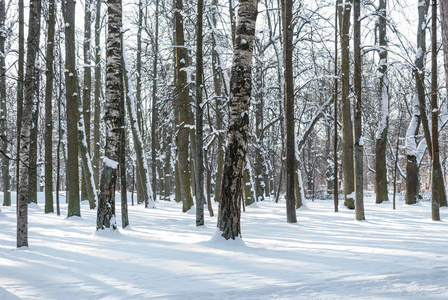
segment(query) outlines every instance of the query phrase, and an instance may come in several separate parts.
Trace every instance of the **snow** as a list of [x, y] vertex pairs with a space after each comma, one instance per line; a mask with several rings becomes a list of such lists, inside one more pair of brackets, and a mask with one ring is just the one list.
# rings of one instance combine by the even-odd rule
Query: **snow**
[[[12, 193], [12, 207], [2, 207], [3, 216], [0, 220], [0, 299], [277, 299], [448, 299], [447, 275], [448, 269], [448, 222], [432, 222], [430, 202], [419, 202], [419, 205], [405, 206], [399, 197], [397, 209], [393, 211], [391, 202], [375, 205], [373, 198], [365, 200], [366, 222], [355, 222], [353, 211], [341, 208], [338, 213], [333, 213], [333, 200], [307, 202], [308, 209], [298, 210], [298, 224], [286, 224], [284, 197], [277, 204], [272, 201], [259, 202], [257, 207], [248, 206], [241, 219], [242, 239], [225, 241], [216, 230], [216, 217], [205, 217], [206, 226], [196, 228], [194, 215], [181, 213], [182, 203], [159, 201], [157, 210], [146, 210], [143, 205], [129, 207], [130, 228], [114, 234], [95, 231], [96, 210], [88, 210], [88, 201], [82, 202], [82, 218], [66, 218], [67, 208], [62, 194], [61, 215], [43, 213], [44, 193], [39, 193], [39, 206], [35, 205], [29, 207], [29, 248], [16, 250], [16, 194]], [[441, 219], [448, 218], [448, 209], [441, 208]], [[120, 212], [120, 195], [118, 194], [116, 212]], [[121, 216], [117, 214], [117, 222], [121, 228]], [[217, 213], [216, 203], [213, 210]]]
[[117, 169], [119, 164], [118, 161], [113, 160], [108, 157], [104, 156], [103, 160], [103, 164], [109, 167], [109, 168], [116, 169]]

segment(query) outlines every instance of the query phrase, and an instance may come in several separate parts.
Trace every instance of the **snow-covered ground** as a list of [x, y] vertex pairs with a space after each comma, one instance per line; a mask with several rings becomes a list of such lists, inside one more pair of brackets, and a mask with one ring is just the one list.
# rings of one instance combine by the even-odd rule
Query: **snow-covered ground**
[[[308, 208], [298, 210], [298, 224], [286, 224], [284, 203], [263, 202], [248, 208], [242, 215], [242, 227], [243, 241], [224, 242], [212, 238], [216, 231], [216, 217], [206, 217], [206, 227], [195, 227], [195, 213], [181, 213], [181, 204], [173, 202], [157, 202], [157, 209], [146, 209], [142, 206], [129, 206], [130, 229], [122, 230], [115, 234], [95, 233], [96, 210], [90, 212], [87, 202], [82, 204], [82, 217], [66, 219], [67, 204], [61, 205], [61, 216], [43, 213], [43, 195], [39, 195], [39, 206], [31, 205], [29, 211], [29, 248], [16, 250], [16, 206], [1, 207], [0, 222], [0, 299], [280, 299], [448, 299], [448, 222], [431, 222], [430, 204], [426, 202], [412, 206], [405, 206], [399, 201], [394, 212], [391, 203], [374, 205], [372, 198], [366, 199], [365, 208], [367, 221], [354, 222], [354, 212], [342, 208], [334, 214], [332, 201], [307, 202]], [[444, 207], [441, 211], [441, 219], [448, 219], [448, 210]], [[117, 222], [121, 227], [120, 213]]]

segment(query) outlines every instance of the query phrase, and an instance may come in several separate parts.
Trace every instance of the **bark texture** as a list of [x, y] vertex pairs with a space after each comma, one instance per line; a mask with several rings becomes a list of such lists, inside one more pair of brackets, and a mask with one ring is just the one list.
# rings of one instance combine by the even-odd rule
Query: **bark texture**
[[432, 149], [432, 159], [431, 182], [431, 196], [432, 218], [433, 221], [440, 221], [440, 205], [442, 194], [441, 189], [445, 189], [443, 182], [441, 165], [440, 160], [438, 134], [438, 116], [439, 112], [438, 105], [438, 94], [437, 65], [437, 0], [432, 0], [431, 44], [431, 127]]
[[181, 194], [181, 198], [183, 203], [183, 212], [188, 211], [193, 205], [193, 201], [191, 193], [191, 186], [189, 160], [189, 149], [190, 145], [189, 140], [189, 128], [185, 125], [190, 125], [189, 110], [189, 91], [187, 81], [187, 74], [186, 69], [188, 59], [184, 41], [184, 37], [183, 18], [182, 14], [183, 6], [182, 0], [175, 0], [175, 6], [175, 57], [176, 61], [175, 65], [176, 91], [175, 90], [177, 101], [176, 101], [179, 124], [178, 125], [177, 145], [179, 174]]
[[94, 150], [93, 154], [93, 158], [94, 178], [96, 187], [97, 189], [99, 185], [100, 163], [100, 130], [101, 108], [101, 56], [100, 39], [101, 29], [100, 25], [101, 11], [101, 0], [96, 0], [95, 19], [95, 80], [94, 103], [94, 121], [93, 144]]
[[350, 0], [345, 0], [344, 5], [341, 5], [340, 32], [341, 54], [341, 80], [342, 102], [342, 158], [343, 176], [344, 188], [343, 186], [345, 201], [344, 203], [347, 208], [351, 209], [355, 209], [353, 193], [355, 189], [354, 182], [354, 166], [353, 155], [354, 151], [353, 134], [353, 128], [351, 115], [350, 100], [349, 96], [350, 92], [350, 66], [349, 43], [350, 17], [352, 5], [351, 5]]
[[200, 226], [204, 225], [204, 205], [205, 201], [204, 196], [204, 165], [203, 142], [203, 110], [202, 106], [203, 88], [203, 48], [203, 0], [197, 0], [197, 29], [196, 34], [197, 38], [196, 59], [196, 100], [195, 104], [196, 108], [195, 139], [196, 139], [195, 152], [195, 166], [196, 178], [195, 182], [196, 198], [196, 226]]
[[295, 165], [296, 158], [295, 151], [295, 133], [294, 110], [294, 101], [293, 68], [292, 62], [293, 40], [292, 10], [293, 1], [283, 0], [282, 3], [283, 29], [283, 44], [284, 74], [285, 81], [284, 84], [285, 96], [284, 100], [285, 108], [286, 134], [286, 181], [286, 214], [288, 223], [297, 223], [295, 201], [295, 176], [296, 172]]
[[388, 59], [386, 29], [387, 31], [387, 17], [386, 13], [387, 9], [387, 0], [380, 0], [379, 3], [378, 29], [379, 47], [379, 63], [378, 67], [379, 81], [380, 120], [376, 135], [375, 144], [375, 181], [376, 203], [381, 203], [384, 201], [388, 201], [388, 184], [386, 158], [386, 152], [387, 138], [389, 123], [389, 84], [387, 74], [387, 57]]
[[48, 5], [49, 14], [48, 21], [47, 49], [46, 50], [46, 79], [45, 102], [45, 213], [49, 213], [54, 212], [53, 197], [53, 145], [52, 141], [53, 133], [53, 123], [52, 108], [53, 92], [54, 70], [54, 46], [55, 24], [55, 0], [49, 0]]
[[106, 95], [104, 121], [106, 128], [106, 134], [105, 153], [103, 161], [103, 170], [101, 176], [99, 202], [97, 214], [97, 230], [101, 230], [107, 228], [116, 229], [115, 202], [115, 193], [120, 145], [120, 137], [122, 129], [122, 111], [121, 113], [123, 87], [122, 72], [122, 42], [121, 38], [122, 16], [122, 5], [121, 0], [107, 0], [108, 12], [107, 43], [106, 54]]
[[75, 54], [75, 0], [68, 0], [65, 4], [65, 53], [66, 57], [65, 68], [66, 94], [67, 131], [67, 161], [66, 168], [68, 200], [68, 217], [75, 216], [80, 216], [79, 179], [78, 144], [78, 116], [79, 112], [78, 107], [78, 96]]
[[29, 22], [27, 44], [26, 71], [25, 80], [25, 90], [23, 108], [21, 121], [22, 125], [20, 136], [20, 159], [19, 163], [20, 172], [17, 211], [17, 248], [28, 246], [28, 207], [29, 193], [28, 189], [29, 179], [29, 165], [30, 133], [32, 122], [32, 112], [34, 103], [37, 102], [39, 82], [39, 70], [36, 66], [36, 60], [39, 48], [40, 26], [41, 4], [41, 0], [35, 0], [30, 3], [29, 14]]
[[[91, 14], [92, 0], [85, 0], [84, 30], [83, 57], [84, 55], [84, 79], [82, 93], [82, 112], [84, 120], [85, 128], [85, 137], [87, 144], [87, 149], [90, 157], [90, 136], [91, 112], [90, 108], [91, 104], [91, 88], [92, 84], [91, 79], [91, 23], [92, 19]], [[86, 178], [85, 171], [82, 174], [82, 179], [81, 200], [88, 200], [89, 198], [87, 190], [90, 183], [85, 180], [90, 180], [90, 178]]]
[[363, 189], [363, 148], [362, 125], [362, 86], [361, 88], [362, 73], [361, 64], [362, 66], [361, 55], [361, 31], [360, 8], [360, 0], [353, 0], [354, 36], [354, 67], [353, 82], [355, 96], [354, 109], [354, 138], [355, 142], [354, 146], [355, 168], [355, 219], [358, 221], [365, 220], [364, 210]]
[[151, 186], [149, 180], [149, 170], [147, 164], [147, 160], [143, 145], [143, 141], [138, 122], [137, 114], [136, 105], [129, 75], [129, 70], [127, 65], [126, 54], [124, 47], [123, 50], [123, 62], [124, 78], [126, 93], [126, 104], [128, 111], [131, 129], [136, 156], [137, 169], [141, 170], [140, 174], [137, 178], [137, 180], [140, 180], [140, 186], [142, 189], [141, 195], [145, 204], [145, 207], [154, 208], [154, 200], [152, 197]]
[[235, 43], [231, 73], [229, 111], [229, 118], [223, 174], [221, 201], [219, 207], [218, 227], [225, 239], [234, 239], [241, 236], [240, 219], [241, 212], [239, 202], [242, 191], [242, 173], [245, 162], [245, 157], [247, 149], [247, 135], [249, 120], [249, 110], [252, 79], [251, 75], [252, 67], [252, 59], [253, 43], [255, 32], [255, 26], [257, 15], [257, 0], [240, 0], [239, 5]]
[[10, 206], [11, 204], [10, 182], [9, 167], [10, 166], [9, 157], [7, 129], [6, 83], [6, 68], [5, 59], [6, 61], [5, 45], [7, 36], [6, 32], [5, 23], [6, 17], [5, 4], [5, 0], [0, 0], [0, 52], [4, 55], [0, 55], [0, 127], [1, 149], [3, 153], [1, 156], [2, 170], [3, 201], [3, 206]]

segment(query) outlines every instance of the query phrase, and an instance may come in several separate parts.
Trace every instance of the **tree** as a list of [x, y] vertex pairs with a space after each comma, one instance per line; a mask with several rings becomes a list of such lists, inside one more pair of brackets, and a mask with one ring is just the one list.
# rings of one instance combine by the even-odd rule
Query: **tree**
[[21, 120], [22, 124], [20, 135], [20, 180], [18, 193], [17, 216], [17, 248], [28, 246], [28, 210], [29, 192], [28, 188], [29, 178], [30, 133], [32, 122], [32, 110], [38, 96], [39, 78], [39, 70], [36, 66], [36, 61], [39, 48], [40, 32], [41, 0], [35, 0], [30, 3], [29, 14], [29, 22], [27, 44], [26, 72], [24, 85], [25, 89], [22, 116]]
[[203, 59], [202, 61], [203, 52], [203, 0], [197, 0], [197, 38], [196, 61], [196, 100], [195, 104], [196, 108], [196, 121], [195, 125], [196, 132], [195, 136], [196, 140], [195, 158], [196, 178], [195, 182], [196, 196], [196, 226], [200, 226], [204, 225], [204, 205], [205, 201], [204, 196], [204, 174], [203, 135], [203, 115], [202, 100], [203, 78]]
[[231, 74], [229, 108], [229, 122], [227, 132], [227, 141], [224, 161], [222, 186], [218, 220], [218, 227], [222, 235], [226, 240], [230, 239], [234, 239], [241, 236], [240, 219], [240, 201], [242, 190], [242, 172], [244, 167], [247, 148], [247, 135], [249, 120], [249, 109], [252, 84], [252, 79], [251, 75], [252, 67], [252, 59], [253, 43], [255, 32], [255, 26], [257, 15], [257, 0], [241, 0], [239, 4], [235, 42]]
[[93, 143], [94, 148], [93, 159], [94, 177], [96, 188], [99, 184], [100, 164], [100, 125], [101, 106], [100, 102], [101, 88], [101, 55], [100, 40], [101, 28], [100, 24], [101, 10], [101, 0], [96, 0], [95, 19], [95, 80], [94, 103], [94, 138]]
[[126, 94], [126, 104], [128, 111], [131, 130], [133, 138], [133, 143], [135, 148], [137, 165], [137, 169], [141, 170], [140, 175], [136, 180], [141, 180], [140, 186], [142, 189], [142, 196], [145, 203], [145, 207], [154, 208], [154, 199], [152, 199], [151, 185], [149, 183], [149, 170], [147, 164], [147, 160], [143, 145], [143, 141], [138, 122], [136, 106], [136, 102], [135, 101], [129, 74], [129, 71], [127, 63], [125, 47], [122, 51], [123, 57], [123, 75], [125, 86]]
[[[92, 19], [91, 14], [92, 3], [91, 0], [86, 0], [85, 3], [84, 26], [84, 40], [83, 47], [84, 69], [84, 79], [82, 93], [82, 112], [85, 124], [85, 137], [87, 144], [87, 150], [90, 156], [90, 135], [91, 113], [91, 88], [92, 84], [91, 79], [91, 23]], [[81, 194], [81, 200], [85, 200], [88, 199], [87, 185], [91, 184], [87, 180], [91, 180], [85, 177], [84, 172], [82, 174], [81, 187], [82, 185]]]
[[121, 37], [122, 17], [122, 5], [121, 0], [108, 0], [108, 17], [106, 57], [106, 95], [104, 121], [106, 126], [106, 136], [105, 153], [103, 161], [103, 167], [101, 176], [99, 202], [97, 214], [97, 230], [102, 230], [108, 228], [112, 230], [116, 230], [115, 203], [115, 190], [118, 173], [117, 171], [120, 147], [120, 137], [122, 129], [122, 112], [121, 107], [123, 86], [122, 71], [122, 41]]
[[64, 14], [65, 22], [65, 57], [66, 55], [65, 68], [66, 98], [67, 128], [67, 141], [68, 145], [66, 170], [67, 178], [68, 217], [81, 215], [80, 209], [79, 186], [78, 141], [78, 121], [79, 117], [78, 104], [78, 90], [75, 54], [76, 50], [75, 37], [75, 0], [66, 0]]
[[350, 100], [349, 96], [350, 92], [350, 75], [349, 44], [350, 17], [352, 4], [351, 6], [350, 0], [345, 0], [344, 4], [340, 6], [340, 32], [341, 54], [341, 79], [342, 101], [342, 161], [345, 202], [346, 207], [350, 209], [355, 209], [353, 195], [354, 189], [354, 173], [353, 150], [353, 129], [350, 108]]
[[6, 17], [5, 2], [4, 0], [0, 0], [0, 53], [2, 53], [0, 60], [0, 70], [1, 74], [0, 81], [0, 117], [1, 123], [0, 130], [2, 158], [1, 160], [2, 166], [2, 172], [3, 194], [4, 195], [3, 202], [3, 206], [11, 206], [10, 180], [9, 169], [10, 165], [9, 163], [10, 157], [8, 147], [7, 124], [7, 116], [6, 93], [6, 67], [5, 62], [6, 58], [5, 45], [7, 34], [5, 25]]
[[438, 116], [439, 112], [437, 94], [438, 96], [437, 67], [437, 0], [432, 0], [432, 12], [431, 35], [431, 113], [432, 160], [431, 181], [431, 196], [432, 218], [433, 221], [440, 221], [440, 212], [439, 210], [442, 194], [439, 186], [442, 185], [442, 189], [446, 189], [443, 178], [443, 172], [441, 168], [440, 160], [438, 134]]
[[363, 148], [362, 125], [362, 93], [361, 81], [362, 77], [361, 64], [362, 64], [361, 57], [361, 36], [360, 4], [360, 0], [353, 0], [354, 37], [354, 65], [353, 84], [355, 96], [354, 111], [354, 138], [355, 176], [355, 220], [365, 220], [363, 198]]
[[193, 204], [190, 185], [190, 172], [188, 156], [189, 142], [189, 129], [187, 125], [190, 125], [189, 110], [189, 91], [187, 81], [187, 74], [186, 70], [188, 58], [184, 40], [184, 33], [183, 18], [182, 14], [183, 6], [182, 0], [176, 0], [175, 3], [175, 60], [175, 70], [176, 88], [175, 93], [177, 98], [175, 112], [179, 121], [178, 127], [177, 142], [178, 162], [181, 197], [183, 203], [183, 207], [182, 211], [185, 212], [189, 210]]
[[52, 108], [53, 92], [54, 70], [54, 46], [55, 24], [55, 14], [56, 12], [54, 0], [49, 0], [48, 5], [49, 14], [47, 23], [48, 30], [46, 56], [46, 79], [45, 102], [45, 213], [54, 212], [53, 197], [53, 121]]
[[23, 0], [18, 0], [19, 27], [18, 42], [19, 53], [18, 54], [18, 67], [17, 90], [17, 121], [16, 125], [17, 129], [17, 156], [16, 160], [17, 162], [16, 166], [17, 190], [17, 205], [19, 202], [19, 197], [20, 175], [20, 152], [21, 130], [23, 110], [24, 86], [24, 57], [25, 53], [24, 46], [24, 4]]
[[287, 223], [297, 223], [295, 204], [295, 162], [296, 158], [295, 149], [295, 137], [294, 114], [294, 95], [292, 55], [293, 47], [293, 36], [292, 11], [293, 1], [283, 0], [282, 3], [283, 29], [283, 48], [285, 88], [285, 96], [284, 100], [285, 106], [286, 130], [286, 205]]
[[337, 41], [338, 33], [338, 29], [337, 25], [338, 21], [338, 13], [341, 0], [336, 0], [335, 11], [335, 30], [334, 39], [335, 37], [334, 46], [334, 77], [335, 75], [334, 84], [334, 91], [333, 95], [334, 107], [334, 116], [333, 114], [334, 122], [334, 131], [333, 150], [333, 154], [334, 174], [333, 172], [334, 180], [334, 189], [333, 193], [334, 201], [334, 208], [335, 212], [338, 212], [339, 198], [338, 200], [339, 195], [338, 164], [338, 155], [337, 151], [338, 139], [338, 109], [337, 111], [338, 103], [338, 50]]
[[[156, 149], [156, 143], [157, 145], [156, 136], [156, 128], [158, 119], [157, 100], [157, 68], [158, 64], [159, 38], [159, 0], [156, 0], [155, 23], [154, 50], [153, 73], [152, 101], [152, 109], [151, 132], [151, 148], [152, 170], [151, 172], [152, 176], [152, 196], [154, 200], [156, 199], [157, 185], [157, 177], [156, 168], [157, 164]], [[139, 36], [140, 41], [139, 45], [141, 49], [141, 36]], [[141, 59], [141, 52], [140, 54], [140, 61]]]
[[387, 9], [387, 0], [380, 0], [378, 8], [378, 29], [379, 51], [379, 62], [378, 66], [379, 80], [379, 93], [378, 91], [380, 102], [380, 119], [376, 133], [375, 146], [375, 181], [376, 203], [381, 203], [384, 201], [388, 201], [388, 182], [387, 177], [386, 154], [387, 137], [389, 121], [389, 84], [387, 76], [387, 60], [388, 56], [386, 30], [387, 30], [387, 17], [386, 13]]

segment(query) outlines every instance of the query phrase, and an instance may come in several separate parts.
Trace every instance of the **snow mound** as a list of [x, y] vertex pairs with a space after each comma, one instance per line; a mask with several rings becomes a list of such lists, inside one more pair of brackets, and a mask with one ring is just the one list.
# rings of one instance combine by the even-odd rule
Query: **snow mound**
[[210, 246], [216, 248], [243, 248], [247, 247], [245, 243], [241, 237], [236, 237], [235, 240], [231, 240], [233, 239], [226, 240], [222, 235], [222, 233], [218, 228], [210, 240], [202, 243], [203, 245]]

